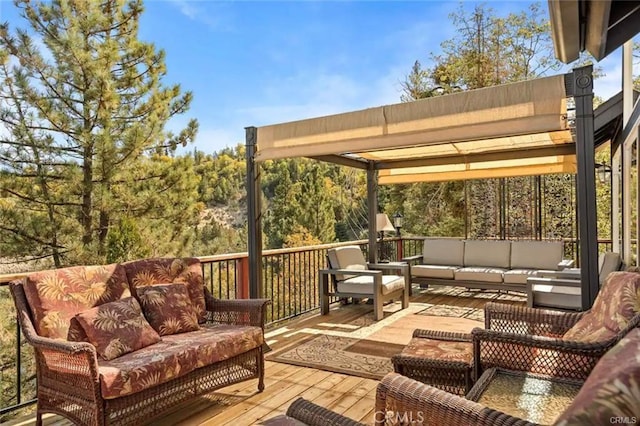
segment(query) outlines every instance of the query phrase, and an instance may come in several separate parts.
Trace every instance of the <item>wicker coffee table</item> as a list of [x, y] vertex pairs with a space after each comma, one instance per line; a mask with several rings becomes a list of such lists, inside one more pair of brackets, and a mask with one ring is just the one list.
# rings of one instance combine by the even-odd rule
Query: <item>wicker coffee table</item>
[[470, 334], [424, 330], [415, 330], [411, 341], [400, 354], [392, 357], [395, 372], [454, 394], [465, 395], [471, 388], [472, 384], [473, 356], [473, 349], [472, 338]]

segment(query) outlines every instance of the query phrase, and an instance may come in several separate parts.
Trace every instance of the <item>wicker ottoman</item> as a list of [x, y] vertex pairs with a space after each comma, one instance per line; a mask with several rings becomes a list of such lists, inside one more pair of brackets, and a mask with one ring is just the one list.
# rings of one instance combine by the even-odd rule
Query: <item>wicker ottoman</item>
[[415, 330], [412, 339], [402, 352], [392, 358], [394, 370], [398, 373], [448, 392], [464, 396], [471, 388], [472, 384], [473, 356], [473, 349], [472, 338], [470, 334], [433, 331], [429, 330]]

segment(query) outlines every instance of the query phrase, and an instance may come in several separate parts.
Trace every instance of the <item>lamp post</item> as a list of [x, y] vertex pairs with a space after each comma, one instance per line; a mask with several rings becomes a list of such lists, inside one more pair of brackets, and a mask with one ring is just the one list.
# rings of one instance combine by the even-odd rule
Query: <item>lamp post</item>
[[396, 231], [396, 236], [399, 238], [396, 242], [396, 246], [397, 260], [401, 260], [404, 256], [403, 255], [403, 242], [401, 238], [401, 229], [403, 225], [403, 216], [397, 211], [393, 216], [393, 225]]
[[401, 229], [403, 225], [403, 216], [398, 212], [396, 212], [393, 217], [393, 225], [396, 230], [396, 236], [399, 237], [401, 236]]

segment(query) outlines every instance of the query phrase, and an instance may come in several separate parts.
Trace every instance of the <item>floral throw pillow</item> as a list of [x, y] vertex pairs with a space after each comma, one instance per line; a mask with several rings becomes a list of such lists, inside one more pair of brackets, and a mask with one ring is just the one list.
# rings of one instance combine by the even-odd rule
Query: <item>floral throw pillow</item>
[[198, 313], [192, 302], [187, 286], [181, 283], [156, 285], [137, 288], [137, 294], [142, 306], [143, 311], [151, 326], [161, 335], [167, 335], [199, 330]]
[[159, 342], [161, 339], [157, 332], [152, 328], [143, 315], [139, 304], [135, 298], [130, 297], [104, 304], [80, 313], [75, 317], [86, 334], [88, 341], [95, 346], [99, 355], [106, 360], [110, 360], [153, 344]]

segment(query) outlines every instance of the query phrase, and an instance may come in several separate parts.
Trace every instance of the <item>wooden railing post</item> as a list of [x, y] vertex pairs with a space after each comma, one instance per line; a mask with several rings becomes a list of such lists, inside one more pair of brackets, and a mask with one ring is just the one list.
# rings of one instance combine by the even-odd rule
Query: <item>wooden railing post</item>
[[396, 249], [397, 257], [396, 261], [401, 261], [404, 256], [403, 251], [403, 240], [400, 236], [396, 241]]
[[237, 281], [236, 296], [237, 299], [246, 299], [250, 298], [249, 285], [249, 260], [248, 255], [247, 257], [243, 257], [236, 260]]

